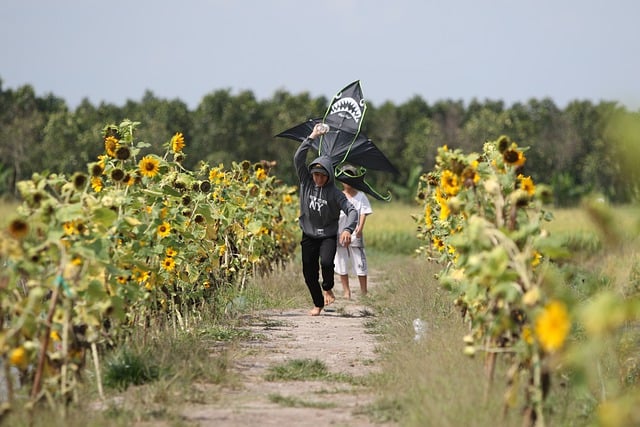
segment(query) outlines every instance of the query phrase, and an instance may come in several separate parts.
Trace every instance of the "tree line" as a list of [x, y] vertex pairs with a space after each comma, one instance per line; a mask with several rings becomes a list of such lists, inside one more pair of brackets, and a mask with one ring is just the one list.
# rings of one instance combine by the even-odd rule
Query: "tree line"
[[[482, 152], [484, 142], [505, 135], [526, 149], [526, 166], [522, 173], [536, 181], [551, 186], [557, 206], [568, 206], [578, 203], [585, 195], [596, 193], [612, 202], [625, 203], [637, 200], [639, 176], [635, 166], [640, 158], [640, 111], [632, 112], [615, 102], [575, 100], [561, 110], [550, 98], [506, 105], [501, 101], [492, 100], [478, 101], [443, 100], [430, 104], [417, 96], [400, 105], [387, 102], [380, 105], [369, 103], [362, 130], [387, 156], [400, 171], [398, 175], [369, 171], [367, 180], [380, 191], [390, 190], [396, 200], [413, 200], [421, 173], [431, 171], [436, 163], [437, 148], [443, 145], [468, 152]], [[0, 196], [15, 195], [15, 184], [37, 172], [68, 174], [81, 171], [104, 150], [102, 131], [106, 124], [117, 124], [126, 119], [141, 122], [137, 138], [151, 144], [149, 150], [157, 152], [177, 132], [183, 133], [186, 142], [184, 166], [195, 170], [201, 161], [229, 164], [233, 161], [276, 161], [274, 172], [287, 184], [297, 183], [291, 159], [298, 143], [287, 139], [275, 138], [276, 134], [309, 118], [322, 117], [331, 99], [324, 97], [312, 97], [306, 92], [295, 94], [277, 90], [270, 99], [258, 100], [250, 90], [234, 94], [228, 89], [214, 91], [205, 95], [193, 111], [180, 99], [160, 99], [148, 90], [139, 102], [130, 100], [121, 106], [105, 103], [95, 106], [85, 99], [73, 110], [68, 107], [65, 100], [52, 94], [37, 97], [31, 84], [14, 89], [4, 89], [0, 78]]]

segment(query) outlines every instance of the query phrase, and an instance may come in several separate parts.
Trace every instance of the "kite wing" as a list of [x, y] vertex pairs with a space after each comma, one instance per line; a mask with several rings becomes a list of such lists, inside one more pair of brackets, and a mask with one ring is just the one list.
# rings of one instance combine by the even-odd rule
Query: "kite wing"
[[[332, 160], [333, 166], [335, 167], [343, 163], [349, 163], [364, 167], [368, 169], [384, 171], [396, 174], [400, 172], [395, 167], [388, 159], [366, 135], [359, 133], [354, 139], [353, 135], [335, 129], [330, 126], [330, 130], [321, 138], [317, 139], [312, 142], [312, 147], [318, 151], [318, 155], [327, 154]], [[302, 142], [312, 131], [315, 125], [322, 122], [321, 118], [309, 119], [309, 120], [276, 135], [276, 137], [286, 138]], [[326, 150], [330, 147], [332, 152], [322, 152], [323, 148]]]

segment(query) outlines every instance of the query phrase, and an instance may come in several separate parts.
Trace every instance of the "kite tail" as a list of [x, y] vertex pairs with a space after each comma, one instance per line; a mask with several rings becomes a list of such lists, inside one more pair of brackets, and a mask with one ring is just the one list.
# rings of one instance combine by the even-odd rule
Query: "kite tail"
[[377, 199], [382, 201], [389, 202], [391, 201], [392, 197], [391, 193], [388, 191], [386, 195], [383, 195], [376, 191], [368, 182], [364, 181], [363, 181], [365, 185], [369, 188], [372, 194]]
[[337, 179], [343, 174], [348, 177], [353, 178], [362, 178], [362, 182], [366, 187], [369, 191], [367, 193], [372, 195], [378, 200], [390, 202], [392, 198], [391, 192], [388, 191], [386, 195], [383, 195], [377, 191], [368, 183], [364, 177], [367, 171], [363, 166], [358, 166], [355, 173], [345, 171], [341, 170], [341, 166], [345, 164], [344, 162], [338, 165], [334, 170], [334, 175]]

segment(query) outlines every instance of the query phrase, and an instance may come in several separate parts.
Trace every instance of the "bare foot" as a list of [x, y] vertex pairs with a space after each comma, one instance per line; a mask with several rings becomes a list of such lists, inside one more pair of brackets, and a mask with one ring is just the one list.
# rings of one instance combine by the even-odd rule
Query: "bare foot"
[[335, 302], [335, 296], [332, 290], [329, 290], [324, 292], [324, 296], [325, 306], [327, 306]]
[[319, 307], [314, 307], [309, 313], [310, 316], [316, 316], [320, 315], [322, 309]]
[[349, 299], [350, 301], [351, 297], [351, 293], [349, 292], [344, 292], [343, 296], [345, 299]]

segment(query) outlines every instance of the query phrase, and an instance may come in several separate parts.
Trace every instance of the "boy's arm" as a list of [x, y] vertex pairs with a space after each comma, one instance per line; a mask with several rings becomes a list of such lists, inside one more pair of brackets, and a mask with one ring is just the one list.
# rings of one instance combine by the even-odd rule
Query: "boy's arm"
[[310, 175], [307, 167], [306, 162], [307, 153], [311, 145], [312, 140], [322, 134], [326, 133], [327, 129], [320, 123], [317, 123], [314, 127], [311, 133], [301, 144], [296, 151], [294, 155], [294, 166], [299, 179], [301, 180], [305, 177]]
[[355, 233], [358, 238], [362, 237], [364, 227], [367, 215], [365, 214], [360, 214], [360, 219], [356, 228]]
[[311, 138], [306, 138], [300, 145], [296, 151], [294, 155], [294, 165], [298, 177], [301, 181], [310, 174], [306, 165], [306, 159], [308, 151], [311, 146]]

